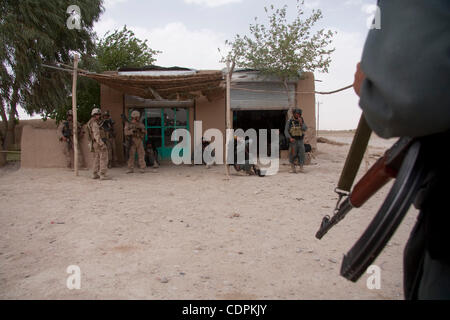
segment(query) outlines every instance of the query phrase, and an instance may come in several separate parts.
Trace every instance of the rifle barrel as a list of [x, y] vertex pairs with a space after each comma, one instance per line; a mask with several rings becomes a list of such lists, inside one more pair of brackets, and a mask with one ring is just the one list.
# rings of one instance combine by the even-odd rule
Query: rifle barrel
[[315, 236], [316, 236], [316, 238], [320, 240], [331, 228], [344, 218], [349, 211], [354, 207], [351, 202], [349, 197], [347, 197], [341, 204], [339, 207], [338, 211], [330, 218], [328, 216], [324, 217], [320, 228], [317, 232]]

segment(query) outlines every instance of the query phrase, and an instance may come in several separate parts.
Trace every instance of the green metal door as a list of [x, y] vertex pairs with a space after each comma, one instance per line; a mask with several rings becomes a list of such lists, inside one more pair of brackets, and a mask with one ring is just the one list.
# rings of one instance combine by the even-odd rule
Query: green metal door
[[179, 142], [171, 141], [172, 132], [177, 129], [187, 129], [189, 132], [189, 110], [184, 108], [166, 108], [162, 109], [154, 108], [145, 109], [144, 118], [144, 122], [146, 129], [145, 143], [149, 140], [151, 141], [153, 145], [157, 147], [158, 152], [160, 159], [164, 160], [166, 159], [170, 159], [173, 147]]

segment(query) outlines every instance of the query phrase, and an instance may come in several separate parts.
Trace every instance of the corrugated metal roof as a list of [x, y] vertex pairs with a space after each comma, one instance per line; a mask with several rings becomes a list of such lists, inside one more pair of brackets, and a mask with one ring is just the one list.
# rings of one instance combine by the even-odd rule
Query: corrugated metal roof
[[[231, 90], [231, 109], [236, 110], [276, 110], [276, 109], [280, 110], [289, 109], [289, 102], [287, 93], [284, 85], [279, 82], [247, 82], [245, 83], [233, 83]], [[289, 90], [289, 95], [292, 102], [295, 102], [295, 93], [296, 85], [292, 83], [288, 84]]]

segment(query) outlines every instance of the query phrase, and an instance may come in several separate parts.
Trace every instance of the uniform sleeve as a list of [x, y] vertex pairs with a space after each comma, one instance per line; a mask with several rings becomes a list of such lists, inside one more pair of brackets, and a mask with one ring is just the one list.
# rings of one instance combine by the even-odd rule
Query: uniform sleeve
[[59, 139], [65, 138], [64, 137], [64, 124], [60, 124], [58, 130], [59, 136], [60, 134]]
[[92, 129], [93, 137], [94, 141], [98, 143], [100, 145], [104, 145], [104, 143], [102, 139], [101, 138], [100, 131], [100, 127], [97, 122], [93, 122], [92, 125]]
[[306, 132], [308, 128], [308, 127], [305, 122], [304, 119], [302, 119], [303, 121], [302, 127], [302, 131]]
[[285, 125], [284, 134], [287, 139], [291, 139], [292, 138], [289, 132], [289, 128], [290, 120], [288, 120]]
[[142, 134], [145, 136], [146, 131], [145, 127], [146, 126], [142, 123], [139, 124], [139, 129], [140, 129]]
[[127, 136], [134, 134], [133, 133], [128, 122], [126, 124], [125, 122], [124, 133]]
[[365, 45], [361, 62], [361, 66], [366, 76], [361, 88], [361, 94], [360, 105], [368, 123], [375, 133], [384, 138], [403, 136], [415, 137], [429, 135], [450, 129], [450, 94], [449, 90], [450, 76], [450, 43], [449, 39], [450, 23], [450, 1], [446, 0], [425, 1], [421, 0], [380, 0], [378, 4], [381, 14], [380, 29], [372, 29], [369, 33]]

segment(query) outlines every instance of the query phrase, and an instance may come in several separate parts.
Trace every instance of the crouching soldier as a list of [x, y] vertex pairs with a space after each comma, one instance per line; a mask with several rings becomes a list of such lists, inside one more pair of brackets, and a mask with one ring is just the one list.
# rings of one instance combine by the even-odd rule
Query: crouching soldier
[[[73, 114], [71, 109], [67, 113], [66, 121], [64, 121], [62, 126], [61, 133], [60, 141], [64, 143], [64, 154], [66, 158], [66, 163], [68, 168], [74, 168], [74, 163], [73, 159], [74, 155], [73, 132]], [[83, 162], [83, 156], [81, 150], [78, 143], [78, 148], [77, 153], [78, 163], [79, 167], [84, 167]], [[81, 126], [78, 122], [78, 139], [80, 142], [83, 136], [83, 131]]]
[[298, 160], [299, 170], [300, 172], [304, 172], [303, 167], [305, 160], [305, 153], [304, 138], [307, 127], [303, 120], [302, 113], [302, 109], [295, 109], [293, 112], [293, 118], [289, 119], [286, 123], [285, 128], [285, 135], [289, 142], [289, 161], [291, 165], [291, 172], [296, 174], [296, 166], [295, 161]]
[[137, 151], [138, 156], [138, 160], [141, 174], [145, 172], [146, 165], [145, 160], [145, 152], [143, 144], [143, 140], [145, 136], [145, 126], [139, 121], [140, 117], [140, 113], [137, 111], [133, 111], [131, 114], [131, 122], [126, 122], [125, 125], [124, 132], [126, 137], [131, 137], [130, 141], [131, 143], [129, 150], [128, 169], [127, 173], [134, 173], [135, 155]]
[[90, 148], [91, 152], [94, 152], [93, 169], [93, 179], [110, 180], [111, 178], [107, 176], [108, 162], [108, 154], [106, 133], [102, 125], [102, 118], [101, 110], [97, 108], [94, 108], [91, 113], [91, 117], [92, 116], [87, 125], [90, 143]]

